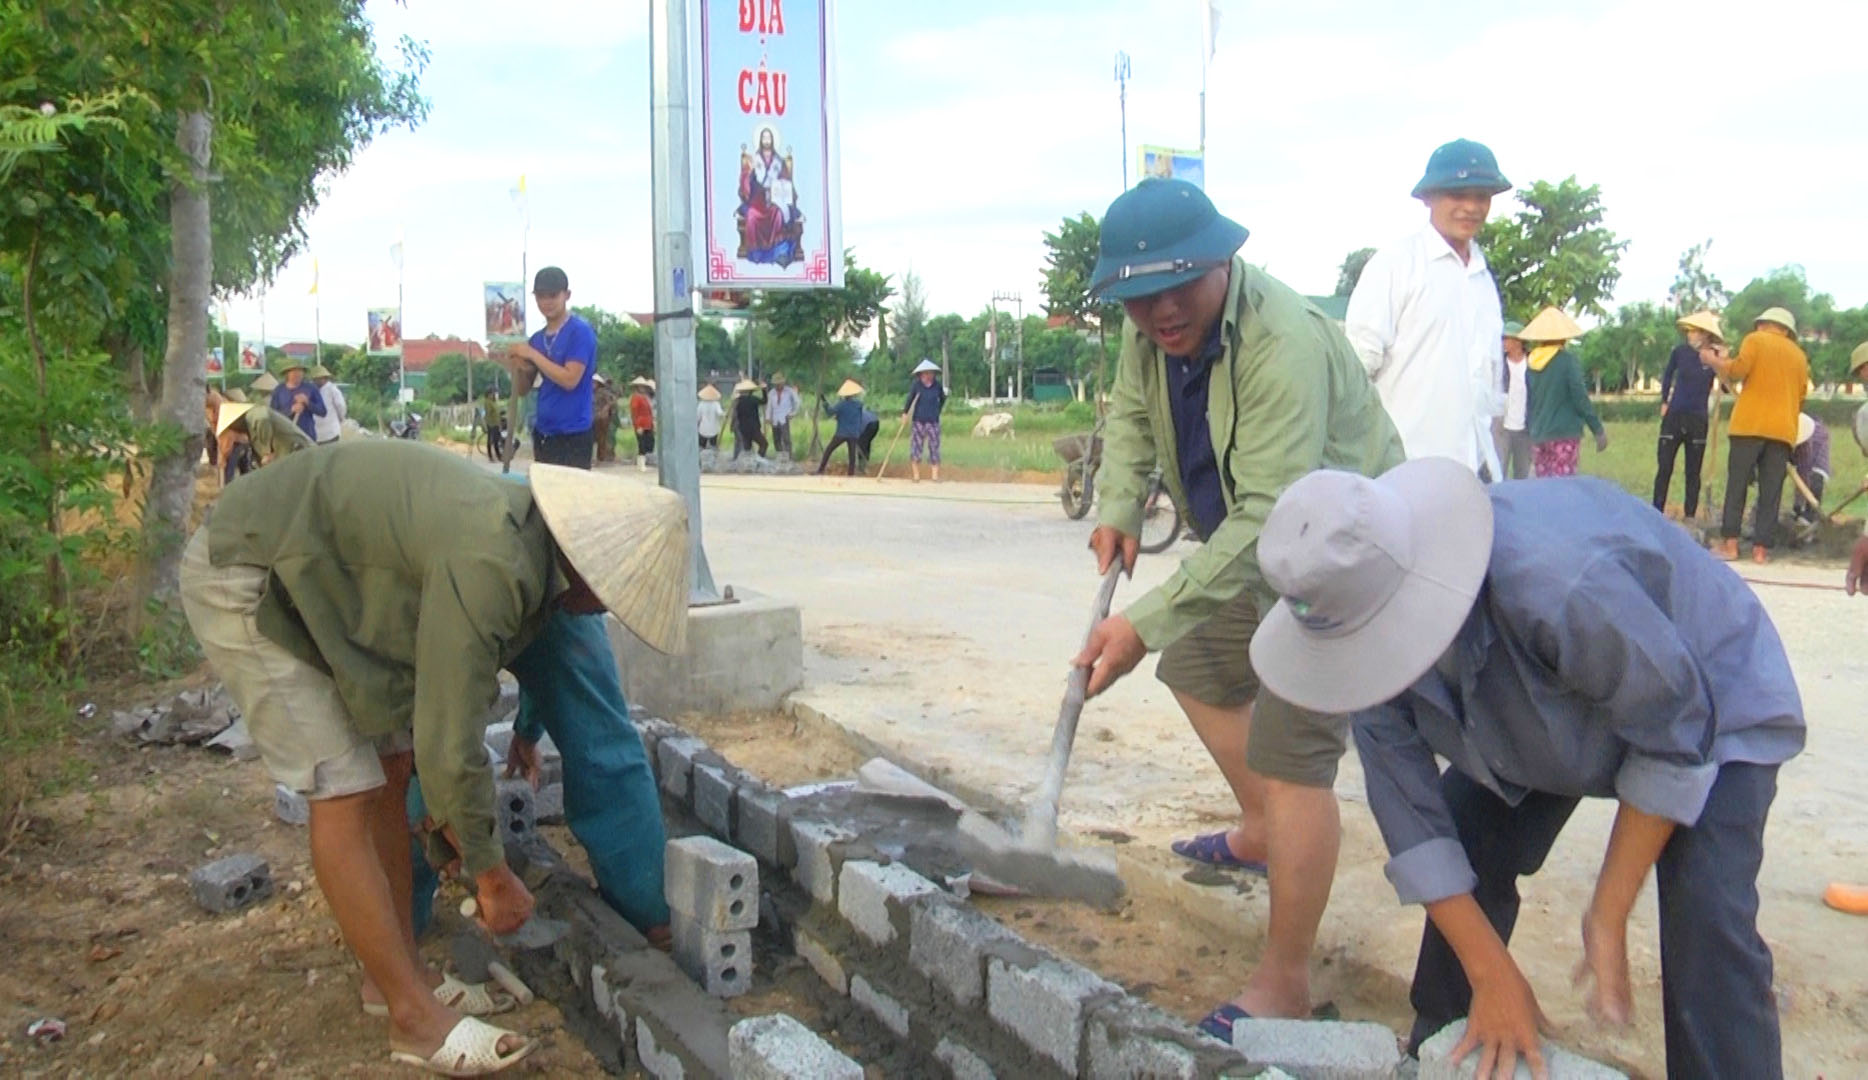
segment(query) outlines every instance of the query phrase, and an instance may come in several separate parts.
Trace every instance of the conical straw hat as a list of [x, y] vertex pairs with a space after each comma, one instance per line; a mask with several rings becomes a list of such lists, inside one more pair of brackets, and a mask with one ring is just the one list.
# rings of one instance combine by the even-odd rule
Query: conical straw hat
[[1798, 419], [1798, 430], [1795, 445], [1800, 447], [1807, 442], [1813, 436], [1815, 428], [1815, 420], [1808, 413], [1800, 413]]
[[630, 381], [629, 385], [636, 387], [649, 387], [653, 385], [651, 381], [642, 376], [637, 376]]
[[230, 401], [222, 404], [218, 411], [216, 429], [214, 433], [216, 437], [224, 433], [238, 420], [256, 406], [249, 403]]
[[1710, 335], [1721, 342], [1725, 340], [1718, 314], [1709, 310], [1702, 310], [1682, 317], [1676, 322], [1679, 327], [1685, 329], [1698, 329]]
[[699, 400], [710, 401], [719, 401], [722, 396], [720, 392], [715, 386], [709, 384], [703, 386], [698, 393]]
[[1526, 326], [1519, 336], [1524, 341], [1545, 343], [1569, 341], [1581, 335], [1582, 329], [1561, 310], [1553, 306], [1544, 309]]
[[269, 393], [279, 385], [278, 379], [269, 372], [265, 372], [256, 378], [250, 386], [252, 390], [262, 393]]
[[928, 372], [939, 373], [940, 367], [929, 359], [923, 359], [913, 370], [912, 374], [918, 374]]
[[686, 505], [675, 492], [587, 470], [537, 463], [530, 470], [530, 487], [555, 541], [607, 610], [650, 646], [668, 655], [685, 652], [690, 575]]
[[860, 395], [864, 393], [864, 388], [853, 379], [846, 379], [838, 391], [838, 397], [850, 397]]
[[735, 384], [733, 388], [736, 393], [743, 393], [757, 391], [758, 385], [749, 379], [741, 379]]

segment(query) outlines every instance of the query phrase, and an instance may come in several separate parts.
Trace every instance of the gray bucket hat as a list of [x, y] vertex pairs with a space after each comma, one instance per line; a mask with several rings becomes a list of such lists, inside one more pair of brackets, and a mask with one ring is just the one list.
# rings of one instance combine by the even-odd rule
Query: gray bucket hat
[[1090, 284], [1090, 294], [1098, 299], [1133, 300], [1168, 291], [1229, 263], [1250, 234], [1246, 228], [1222, 216], [1200, 188], [1182, 179], [1146, 178], [1112, 202], [1101, 223], [1099, 253]]
[[1258, 628], [1249, 648], [1254, 670], [1272, 693], [1304, 709], [1331, 714], [1353, 713], [1393, 699], [1429, 670], [1455, 638], [1475, 602], [1489, 566], [1494, 514], [1484, 486], [1469, 468], [1448, 458], [1423, 458], [1404, 463], [1375, 480], [1344, 471], [1320, 470], [1298, 480], [1279, 498], [1261, 533], [1257, 550], [1265, 581], [1282, 597]]

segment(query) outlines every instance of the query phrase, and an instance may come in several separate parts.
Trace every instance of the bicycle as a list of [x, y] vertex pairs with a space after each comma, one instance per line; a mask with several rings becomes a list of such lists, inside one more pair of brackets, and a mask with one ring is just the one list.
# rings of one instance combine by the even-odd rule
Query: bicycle
[[[1089, 435], [1067, 436], [1054, 440], [1054, 449], [1066, 463], [1060, 491], [1060, 501], [1067, 516], [1077, 521], [1087, 514], [1094, 499], [1095, 475], [1100, 466], [1103, 423], [1101, 419]], [[1158, 465], [1151, 471], [1145, 491], [1139, 550], [1151, 554], [1163, 552], [1180, 537], [1183, 522], [1179, 509], [1166, 491], [1162, 468]]]

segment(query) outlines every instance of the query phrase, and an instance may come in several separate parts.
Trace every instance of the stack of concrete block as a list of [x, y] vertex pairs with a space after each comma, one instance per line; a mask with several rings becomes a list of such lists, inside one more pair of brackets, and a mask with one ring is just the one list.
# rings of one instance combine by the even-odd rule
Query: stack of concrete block
[[524, 843], [536, 831], [537, 801], [536, 794], [529, 783], [521, 779], [496, 781], [496, 812], [501, 837], [503, 842]]
[[1242, 1019], [1233, 1024], [1233, 1046], [1255, 1062], [1279, 1067], [1299, 1076], [1321, 1080], [1385, 1080], [1393, 1076], [1401, 1058], [1397, 1035], [1384, 1025], [1374, 1023], [1285, 1019]]
[[709, 836], [695, 836], [672, 841], [666, 846], [664, 872], [665, 896], [670, 908], [674, 953], [677, 964], [714, 996], [729, 997], [745, 993], [750, 986], [753, 963], [750, 932], [759, 922], [759, 877], [756, 859]]

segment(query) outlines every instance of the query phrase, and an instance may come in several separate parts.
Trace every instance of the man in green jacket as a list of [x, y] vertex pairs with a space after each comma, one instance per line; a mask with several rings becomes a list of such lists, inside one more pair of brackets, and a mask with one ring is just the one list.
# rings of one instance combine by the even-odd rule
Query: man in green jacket
[[1201, 190], [1183, 181], [1147, 179], [1114, 201], [1104, 219], [1092, 293], [1124, 302], [1127, 320], [1104, 436], [1100, 522], [1090, 541], [1102, 572], [1119, 556], [1131, 572], [1137, 555], [1142, 498], [1150, 471], [1160, 462], [1169, 491], [1205, 542], [1168, 580], [1098, 626], [1076, 664], [1091, 668], [1090, 693], [1098, 693], [1137, 665], [1148, 651], [1162, 652], [1157, 669], [1227, 779], [1243, 812], [1239, 828], [1175, 844], [1177, 852], [1203, 862], [1270, 870], [1271, 914], [1264, 957], [1241, 994], [1202, 1025], [1224, 1040], [1237, 1016], [1308, 1017], [1308, 958], [1333, 879], [1341, 827], [1332, 787], [1346, 737], [1346, 720], [1306, 714], [1261, 693], [1246, 651], [1260, 613], [1276, 602], [1263, 580], [1255, 552], [1259, 531], [1282, 490], [1318, 467], [1376, 475], [1404, 460], [1401, 441], [1343, 332], [1298, 294], [1236, 256], [1248, 231], [1219, 214]]
[[608, 609], [652, 646], [674, 652], [683, 648], [688, 584], [685, 511], [679, 498], [666, 491], [573, 469], [534, 466], [529, 486], [511, 483], [443, 450], [399, 440], [368, 440], [291, 455], [268, 467], [266, 482], [232, 484], [184, 554], [181, 599], [206, 656], [234, 699], [272, 776], [309, 799], [311, 853], [317, 879], [346, 940], [365, 969], [365, 998], [377, 992], [387, 1002], [396, 1059], [491, 1072], [523, 1057], [535, 1044], [455, 1012], [437, 1001], [413, 940], [410, 905], [410, 848], [404, 802], [412, 765], [419, 767], [430, 816], [460, 856], [488, 930], [510, 933], [531, 914], [532, 897], [507, 865], [497, 831], [483, 728], [501, 667], [540, 662], [527, 651], [555, 612], [586, 614]]

